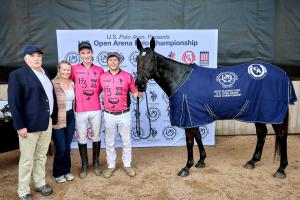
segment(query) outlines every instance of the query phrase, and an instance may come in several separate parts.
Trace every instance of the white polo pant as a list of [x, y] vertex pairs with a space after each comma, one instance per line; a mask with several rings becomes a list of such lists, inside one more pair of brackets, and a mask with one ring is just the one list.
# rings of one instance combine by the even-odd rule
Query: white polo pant
[[124, 167], [130, 167], [131, 165], [132, 154], [131, 141], [131, 113], [129, 112], [123, 114], [117, 115], [115, 115], [104, 112], [104, 122], [105, 134], [106, 148], [107, 160], [108, 168], [115, 168], [116, 153], [115, 146], [115, 136], [117, 132], [119, 132], [121, 137], [123, 147], [122, 152], [122, 159]]
[[91, 140], [94, 142], [96, 142], [100, 141], [100, 130], [102, 122], [102, 112], [101, 110], [97, 110], [97, 111], [77, 112], [75, 113], [76, 131], [78, 136], [78, 140], [80, 144], [86, 144], [88, 136], [87, 137], [88, 128], [91, 128], [92, 132]]

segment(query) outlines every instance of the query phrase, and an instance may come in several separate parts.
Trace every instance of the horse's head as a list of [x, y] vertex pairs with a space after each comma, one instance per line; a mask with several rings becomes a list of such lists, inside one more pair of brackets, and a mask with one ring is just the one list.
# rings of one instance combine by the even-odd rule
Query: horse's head
[[150, 42], [150, 48], [143, 48], [143, 47], [140, 40], [138, 38], [136, 42], [137, 47], [140, 52], [137, 58], [137, 72], [136, 81], [135, 83], [139, 91], [143, 92], [146, 91], [147, 85], [148, 80], [154, 78], [154, 74], [156, 73], [156, 61], [154, 49], [155, 47], [155, 41], [153, 37], [152, 38]]

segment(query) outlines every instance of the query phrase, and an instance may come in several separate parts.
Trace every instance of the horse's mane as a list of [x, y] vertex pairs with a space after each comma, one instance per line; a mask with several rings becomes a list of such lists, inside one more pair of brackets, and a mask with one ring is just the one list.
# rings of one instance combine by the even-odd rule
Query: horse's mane
[[190, 64], [185, 64], [177, 61], [164, 56], [156, 52], [155, 53], [156, 55], [172, 63], [173, 64], [179, 65], [190, 66]]

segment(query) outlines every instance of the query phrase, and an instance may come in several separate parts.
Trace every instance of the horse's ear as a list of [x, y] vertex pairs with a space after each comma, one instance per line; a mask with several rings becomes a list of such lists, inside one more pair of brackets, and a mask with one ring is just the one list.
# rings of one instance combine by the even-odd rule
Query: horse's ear
[[150, 41], [150, 47], [153, 51], [155, 47], [155, 41], [153, 36]]
[[140, 38], [137, 38], [136, 43], [136, 45], [139, 51], [140, 51], [144, 48], [143, 47], [140, 40], [138, 39]]

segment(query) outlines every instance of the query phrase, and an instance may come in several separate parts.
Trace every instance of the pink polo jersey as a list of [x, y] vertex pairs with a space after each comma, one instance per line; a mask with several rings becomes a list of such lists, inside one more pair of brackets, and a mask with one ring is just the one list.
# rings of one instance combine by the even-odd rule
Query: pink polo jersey
[[75, 86], [76, 112], [80, 112], [91, 111], [99, 110], [101, 109], [100, 100], [100, 94], [102, 90], [100, 82], [100, 75], [104, 72], [102, 68], [98, 66], [93, 65], [88, 69], [81, 64], [76, 65], [72, 66], [71, 78], [74, 80]]
[[129, 108], [127, 101], [129, 97], [127, 96], [129, 90], [132, 94], [133, 93], [137, 92], [137, 88], [135, 86], [134, 80], [131, 74], [122, 70], [120, 70], [116, 75], [112, 75], [109, 71], [105, 72], [100, 76], [100, 80], [103, 91], [104, 96], [103, 101], [104, 109], [110, 111], [114, 112], [121, 111], [125, 110]]

